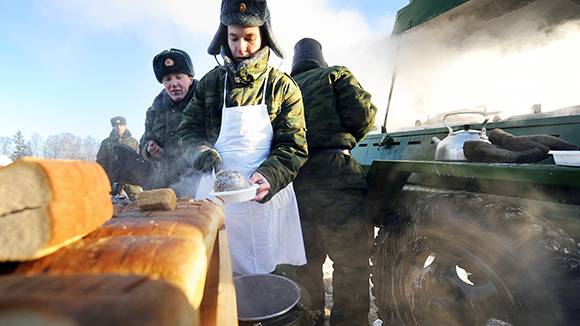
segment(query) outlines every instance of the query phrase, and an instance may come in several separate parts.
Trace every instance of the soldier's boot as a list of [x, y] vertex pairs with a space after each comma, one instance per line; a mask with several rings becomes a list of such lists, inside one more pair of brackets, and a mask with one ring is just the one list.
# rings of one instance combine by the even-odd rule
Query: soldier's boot
[[318, 326], [322, 326], [326, 323], [325, 322], [324, 312], [320, 310], [311, 310], [306, 312], [306, 321], [307, 319], [306, 325]]
[[499, 163], [529, 163], [542, 161], [548, 157], [547, 151], [541, 147], [534, 147], [520, 151], [508, 150], [497, 145], [479, 141], [466, 141], [463, 147], [463, 151], [466, 158], [470, 161], [476, 162]]
[[537, 148], [547, 153], [550, 148], [544, 144], [536, 142], [526, 137], [515, 136], [504, 131], [501, 129], [497, 128], [490, 131], [488, 135], [490, 142], [495, 145], [499, 146], [504, 149], [511, 151], [516, 151], [516, 152], [529, 150]]
[[522, 138], [530, 140], [544, 145], [548, 147], [552, 150], [578, 150], [580, 147], [575, 144], [571, 143], [554, 136], [546, 135], [532, 135], [530, 136], [522, 136]]
[[489, 132], [489, 139], [491, 143], [498, 145], [509, 150], [513, 150], [517, 151], [529, 149], [533, 147], [538, 147], [547, 151], [550, 150], [578, 150], [579, 146], [577, 145], [553, 136], [540, 134], [536, 135], [522, 136], [514, 136], [498, 128], [497, 128]]

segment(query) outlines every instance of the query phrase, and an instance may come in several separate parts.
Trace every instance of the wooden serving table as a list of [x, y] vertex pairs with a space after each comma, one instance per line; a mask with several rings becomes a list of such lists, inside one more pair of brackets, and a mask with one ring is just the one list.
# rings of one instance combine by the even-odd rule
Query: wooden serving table
[[[197, 201], [183, 198], [178, 200], [177, 208], [169, 211], [141, 211], [134, 203], [124, 208], [117, 218], [112, 219], [82, 239], [48, 256], [33, 261], [20, 263], [9, 278], [32, 278], [40, 276], [67, 277], [78, 275], [92, 275], [102, 279], [98, 282], [105, 284], [109, 281], [101, 278], [108, 276], [116, 277], [123, 276], [134, 277], [138, 276], [147, 280], [163, 281], [180, 290], [186, 299], [186, 305], [192, 309], [192, 313], [184, 309], [180, 310], [184, 315], [191, 314], [192, 318], [177, 318], [181, 321], [191, 320], [191, 325], [237, 325], [237, 310], [231, 263], [226, 231], [224, 225], [224, 211], [223, 207], [210, 201]], [[0, 285], [0, 296], [8, 301], [11, 295], [25, 301], [27, 296], [8, 284], [3, 287], [11, 291], [3, 291]], [[66, 312], [74, 309], [69, 306], [58, 311], [67, 318], [72, 318], [82, 325], [88, 324]], [[160, 310], [167, 309], [164, 303], [177, 302], [160, 296], [157, 300], [157, 306]], [[94, 306], [76, 304], [76, 308], [89, 309]], [[125, 320], [122, 324], [127, 325], [136, 324], [130, 320]], [[157, 316], [149, 311], [142, 311], [145, 315]], [[0, 302], [0, 322], [2, 319], [2, 302]], [[130, 304], [131, 300], [124, 298], [124, 305]], [[60, 287], [67, 283], [59, 280]], [[82, 302], [83, 297], [79, 296], [77, 302]], [[149, 320], [151, 325], [156, 324], [155, 320]], [[158, 313], [161, 315], [167, 317], [168, 313]], [[61, 300], [62, 304], [66, 305], [67, 300]], [[161, 318], [159, 322], [168, 320]], [[98, 284], [92, 286], [98, 288]]]

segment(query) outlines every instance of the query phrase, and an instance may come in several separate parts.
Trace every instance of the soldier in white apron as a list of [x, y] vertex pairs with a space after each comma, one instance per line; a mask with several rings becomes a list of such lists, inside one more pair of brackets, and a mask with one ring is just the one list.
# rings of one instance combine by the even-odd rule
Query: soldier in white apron
[[[226, 205], [226, 223], [232, 256], [234, 272], [242, 275], [251, 274], [270, 273], [280, 264], [303, 265], [306, 261], [296, 199], [291, 182], [307, 159], [303, 106], [299, 88], [289, 76], [268, 65], [270, 50], [282, 58], [282, 53], [272, 34], [269, 12], [265, 1], [222, 0], [221, 24], [208, 50], [211, 55], [221, 54], [225, 64], [210, 71], [199, 81], [194, 97], [184, 112], [184, 118], [178, 129], [181, 145], [185, 153], [185, 157], [195, 169], [207, 172], [222, 169], [235, 170], [259, 186], [255, 201]], [[201, 182], [197, 194], [202, 196], [210, 190], [210, 184]]]

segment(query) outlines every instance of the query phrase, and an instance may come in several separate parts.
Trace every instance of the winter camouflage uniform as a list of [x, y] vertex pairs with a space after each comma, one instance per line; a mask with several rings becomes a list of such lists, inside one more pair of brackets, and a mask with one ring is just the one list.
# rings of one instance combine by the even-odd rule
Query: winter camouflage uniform
[[[263, 95], [263, 87], [268, 69], [269, 48], [265, 47], [256, 54], [254, 58], [243, 62], [239, 68], [234, 68], [235, 64], [225, 57], [225, 66], [215, 68], [204, 76], [199, 82], [192, 100], [185, 110], [183, 120], [178, 129], [181, 144], [186, 158], [192, 165], [195, 154], [214, 145], [220, 132], [224, 94], [224, 79], [227, 69], [228, 75], [226, 107], [261, 104]], [[274, 136], [270, 154], [257, 170], [267, 179], [271, 186], [270, 192], [262, 201], [266, 201], [292, 181], [307, 158], [307, 150], [303, 106], [300, 91], [295, 82], [287, 75], [274, 68], [270, 68], [266, 93], [266, 103], [274, 132]]]
[[[111, 182], [116, 182], [118, 172], [114, 167], [117, 158], [115, 150], [115, 147], [121, 144], [124, 144], [130, 147], [137, 152], [139, 151], [139, 144], [137, 140], [133, 138], [129, 130], [126, 130], [121, 137], [113, 129], [108, 137], [102, 141], [97, 154], [96, 160], [105, 170]], [[141, 191], [141, 187], [138, 185], [134, 185], [123, 183], [120, 185], [132, 201], [134, 200], [137, 193]]]
[[373, 126], [376, 108], [371, 102], [371, 96], [363, 89], [349, 70], [340, 66], [311, 69], [292, 75], [302, 90], [308, 131], [307, 136], [310, 154], [308, 162], [303, 166], [294, 182], [304, 235], [308, 264], [298, 270], [299, 280], [310, 292], [312, 299], [312, 308], [324, 311], [324, 296], [322, 266], [327, 254], [334, 261], [332, 325], [368, 325], [369, 297], [368, 285], [369, 271], [368, 258], [372, 244], [372, 224], [367, 215], [365, 202], [367, 185], [362, 167], [348, 152]]
[[[193, 95], [196, 86], [197, 80], [194, 79], [186, 96], [176, 104], [164, 89], [155, 99], [152, 105], [146, 112], [145, 131], [140, 141], [141, 147], [141, 153], [144, 158], [152, 163], [153, 169], [150, 182], [148, 184], [147, 188], [163, 188], [168, 187], [174, 183], [190, 169], [178, 144], [179, 137], [177, 133], [177, 129], [182, 119], [183, 112]], [[146, 151], [148, 140], [153, 140], [164, 149], [164, 155], [160, 158], [153, 157]]]

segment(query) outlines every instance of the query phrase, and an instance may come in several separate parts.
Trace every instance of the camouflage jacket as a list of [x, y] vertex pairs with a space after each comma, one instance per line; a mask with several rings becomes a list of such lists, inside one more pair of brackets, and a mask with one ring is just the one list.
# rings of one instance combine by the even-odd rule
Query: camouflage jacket
[[315, 68], [296, 74], [294, 78], [301, 89], [304, 101], [306, 122], [308, 131], [307, 138], [310, 151], [310, 159], [301, 170], [295, 184], [296, 189], [301, 187], [314, 188], [367, 188], [362, 167], [351, 156], [340, 153], [324, 152], [329, 149], [351, 149], [372, 129], [377, 109], [371, 102], [371, 95], [363, 89], [351, 72], [346, 67], [338, 66], [324, 68]]
[[[184, 112], [183, 120], [178, 129], [179, 139], [186, 158], [191, 164], [194, 156], [202, 150], [214, 145], [220, 132], [224, 94], [224, 80], [227, 68], [228, 74], [226, 107], [253, 105], [261, 104], [264, 91], [264, 83], [268, 69], [268, 48], [264, 48], [261, 54], [240, 64], [234, 72], [230, 65], [215, 68], [209, 72], [199, 81], [194, 96]], [[264, 198], [263, 202], [269, 200], [272, 196], [291, 182], [297, 174], [299, 169], [307, 159], [307, 146], [303, 106], [300, 90], [292, 78], [274, 68], [270, 67], [266, 92], [266, 103], [274, 133], [270, 154], [257, 170], [267, 179], [271, 186], [269, 194]]]
[[[170, 97], [165, 90], [162, 90], [154, 100], [151, 107], [146, 111], [145, 129], [144, 133], [140, 140], [141, 148], [141, 155], [153, 165], [155, 174], [150, 182], [151, 188], [160, 188], [167, 187], [172, 183], [178, 180], [187, 168], [187, 164], [184, 159], [182, 151], [178, 144], [177, 128], [182, 119], [184, 109], [191, 99], [193, 95], [197, 81], [195, 78], [186, 96], [180, 101], [176, 103]], [[146, 150], [147, 144], [149, 140], [153, 140], [163, 148], [164, 153], [161, 158], [152, 157]]]
[[104, 139], [101, 143], [96, 158], [97, 163], [99, 163], [104, 169], [112, 182], [116, 179], [116, 171], [114, 171], [113, 165], [116, 158], [115, 147], [120, 144], [124, 144], [132, 148], [137, 152], [139, 151], [139, 144], [137, 140], [133, 138], [129, 130], [127, 129], [120, 138], [114, 130], [112, 130], [108, 138]]

